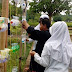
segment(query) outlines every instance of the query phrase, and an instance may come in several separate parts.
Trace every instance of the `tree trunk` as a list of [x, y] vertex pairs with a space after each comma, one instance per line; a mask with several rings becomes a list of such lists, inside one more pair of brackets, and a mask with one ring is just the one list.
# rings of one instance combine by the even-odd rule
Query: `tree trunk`
[[51, 24], [51, 20], [52, 16], [50, 14], [49, 17], [50, 22]]

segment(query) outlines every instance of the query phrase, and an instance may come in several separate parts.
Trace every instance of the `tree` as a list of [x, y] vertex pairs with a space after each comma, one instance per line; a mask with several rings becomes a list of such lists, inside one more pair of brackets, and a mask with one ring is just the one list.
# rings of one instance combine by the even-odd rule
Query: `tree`
[[13, 5], [11, 4], [9, 4], [9, 16], [14, 16], [12, 15], [16, 16], [19, 16], [21, 19], [22, 14], [22, 10], [21, 7], [16, 7], [16, 5], [14, 1], [15, 0], [12, 1]]
[[66, 20], [64, 21], [68, 22], [72, 21], [72, 15], [67, 15]]
[[39, 13], [43, 11], [44, 13], [47, 12], [50, 19], [51, 22], [51, 17], [57, 14], [58, 14], [64, 10], [70, 11], [68, 10], [70, 9], [72, 5], [70, 5], [68, 4], [72, 1], [70, 0], [32, 0], [34, 1], [30, 3], [31, 8], [30, 6], [31, 11], [37, 13], [35, 12]]
[[33, 19], [34, 20], [39, 21], [39, 18], [41, 14], [39, 13], [35, 13], [30, 11], [32, 10], [27, 10], [27, 21], [29, 21], [29, 19]]
[[53, 20], [56, 22], [58, 21], [62, 21], [62, 20], [61, 16], [54, 16]]
[[27, 12], [26, 19], [31, 26], [35, 26], [39, 23], [39, 19], [41, 15], [42, 14], [38, 13], [31, 12], [30, 8], [28, 11], [27, 9]]

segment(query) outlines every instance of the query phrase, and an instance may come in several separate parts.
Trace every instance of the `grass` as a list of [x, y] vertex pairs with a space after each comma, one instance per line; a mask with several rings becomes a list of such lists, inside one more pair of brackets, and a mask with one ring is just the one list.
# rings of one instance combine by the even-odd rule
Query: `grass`
[[72, 35], [72, 30], [69, 30], [70, 35]]
[[[19, 69], [19, 51], [14, 52], [16, 53], [10, 52], [10, 59], [7, 64], [7, 72], [11, 72], [13, 67], [16, 66], [18, 67], [18, 71]], [[22, 54], [21, 67], [21, 72], [23, 72], [23, 69], [28, 55], [31, 47], [31, 45], [29, 46], [28, 44], [27, 47], [26, 56], [24, 58], [24, 49], [22, 49]]]
[[72, 27], [72, 22], [66, 22], [68, 26], [68, 27]]
[[[10, 52], [9, 55], [10, 55], [9, 59], [7, 63], [7, 72], [12, 72], [13, 67], [16, 66], [18, 69], [19, 71], [19, 54], [20, 54], [19, 50], [17, 51], [14, 53], [15, 52]], [[22, 49], [22, 54], [21, 67], [21, 72], [23, 72], [23, 69], [25, 65], [27, 57], [28, 57], [30, 49], [31, 49], [32, 43], [28, 44], [27, 42], [26, 45], [26, 54], [24, 58], [24, 43]], [[20, 47], [20, 39], [14, 38], [12, 38], [11, 41], [11, 43], [16, 43], [17, 42]], [[11, 48], [10, 43], [10, 38], [8, 38], [8, 48], [12, 49]]]

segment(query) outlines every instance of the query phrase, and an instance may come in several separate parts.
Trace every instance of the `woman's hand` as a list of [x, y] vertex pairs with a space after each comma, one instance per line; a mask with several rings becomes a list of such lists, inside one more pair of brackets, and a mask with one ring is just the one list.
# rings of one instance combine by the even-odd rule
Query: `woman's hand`
[[36, 52], [34, 51], [30, 51], [30, 55], [33, 56], [34, 56]]

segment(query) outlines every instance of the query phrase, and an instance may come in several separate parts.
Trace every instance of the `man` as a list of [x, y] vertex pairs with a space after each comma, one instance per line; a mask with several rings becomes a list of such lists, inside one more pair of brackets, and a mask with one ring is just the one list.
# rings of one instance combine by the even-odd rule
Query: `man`
[[[37, 41], [30, 38], [25, 40], [29, 43], [34, 42], [33, 45], [33, 50], [35, 50], [37, 42]], [[40, 30], [40, 24], [39, 24], [33, 29], [37, 30]]]
[[[34, 51], [38, 53], [40, 55], [41, 55], [45, 42], [49, 39], [51, 35], [50, 35], [49, 31], [50, 23], [48, 15], [42, 15], [40, 18], [40, 22], [39, 20], [40, 26], [40, 31], [38, 30], [36, 30], [32, 27], [24, 20], [22, 23], [22, 26], [25, 30], [26, 28], [27, 33], [28, 33], [30, 38], [34, 40], [37, 40], [38, 41], [36, 47]], [[44, 72], [44, 70], [45, 68], [41, 66], [34, 61], [34, 57], [31, 57], [30, 67], [30, 71], [31, 70], [35, 72]]]

